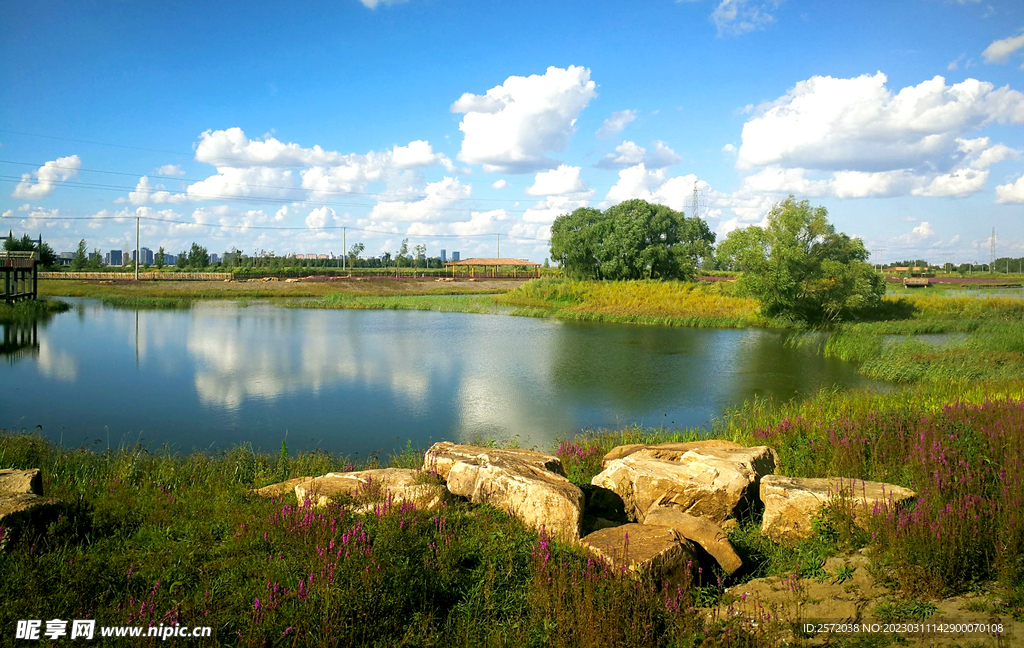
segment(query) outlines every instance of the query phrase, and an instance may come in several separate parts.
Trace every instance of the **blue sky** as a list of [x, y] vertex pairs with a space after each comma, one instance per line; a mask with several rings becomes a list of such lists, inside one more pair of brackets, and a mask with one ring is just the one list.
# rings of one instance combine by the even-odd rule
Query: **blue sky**
[[542, 261], [551, 220], [581, 205], [603, 207], [637, 196], [690, 212], [694, 183], [700, 190], [700, 214], [719, 235], [761, 221], [771, 204], [791, 193], [826, 206], [839, 229], [863, 238], [878, 261], [924, 256], [934, 261], [988, 261], [991, 230], [997, 229], [997, 255], [1024, 256], [1024, 5], [1018, 2], [930, 0], [842, 3], [753, 0], [505, 3], [455, 0], [165, 3], [42, 0], [36, 3], [4, 3], [0, 31], [0, 207], [3, 228], [42, 234], [58, 251], [71, 250], [80, 238], [99, 250], [134, 247], [134, 215], [144, 216], [142, 245], [175, 252], [197, 241], [218, 252], [232, 248], [290, 253], [342, 253], [342, 227], [371, 254], [396, 250], [404, 237], [429, 249], [493, 256], [498, 232], [502, 253]]

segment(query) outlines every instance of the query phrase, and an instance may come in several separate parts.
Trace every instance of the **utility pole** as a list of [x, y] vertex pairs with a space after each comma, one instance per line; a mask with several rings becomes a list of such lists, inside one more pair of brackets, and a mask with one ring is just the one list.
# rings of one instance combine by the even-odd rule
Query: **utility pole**
[[990, 256], [989, 273], [994, 273], [995, 250], [996, 248], [996, 230], [993, 226], [990, 247]]
[[139, 279], [139, 268], [140, 254], [139, 250], [140, 222], [140, 217], [137, 211], [136, 214], [137, 227], [136, 236], [136, 247], [135, 266], [134, 270], [135, 280], [138, 281]]
[[343, 261], [343, 272], [347, 267], [347, 228], [343, 226], [343, 255], [342, 253]]
[[497, 240], [497, 247], [496, 258], [500, 259], [500, 233], [496, 234]]

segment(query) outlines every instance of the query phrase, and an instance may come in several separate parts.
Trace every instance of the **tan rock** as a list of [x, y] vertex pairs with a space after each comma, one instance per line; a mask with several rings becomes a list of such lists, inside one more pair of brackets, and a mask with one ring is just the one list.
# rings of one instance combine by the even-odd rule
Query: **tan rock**
[[658, 507], [646, 513], [644, 524], [665, 526], [673, 529], [682, 537], [698, 544], [717, 561], [719, 565], [726, 573], [731, 574], [742, 566], [742, 560], [736, 553], [723, 529], [709, 520], [697, 517], [672, 508]]
[[552, 536], [565, 540], [579, 540], [584, 502], [583, 492], [565, 478], [560, 460], [555, 456], [528, 450], [483, 448], [442, 442], [434, 445], [426, 453], [424, 470], [430, 470], [447, 480], [448, 491], [456, 495], [467, 497], [472, 503], [492, 505], [518, 518], [526, 524], [537, 529], [544, 527]]
[[915, 492], [892, 484], [843, 478], [794, 478], [768, 474], [760, 482], [760, 497], [765, 506], [761, 531], [766, 536], [776, 542], [789, 542], [809, 537], [813, 533], [812, 522], [820, 513], [823, 506], [838, 502], [850, 508], [857, 526], [866, 529], [876, 505], [898, 505], [917, 496]]
[[728, 440], [718, 439], [703, 440], [688, 442], [673, 442], [658, 444], [628, 444], [615, 447], [602, 458], [602, 470], [611, 461], [635, 454], [639, 454], [652, 458], [673, 461], [677, 461], [682, 455], [691, 450], [697, 450], [707, 448], [742, 448], [743, 446]]
[[292, 492], [297, 485], [312, 480], [313, 476], [303, 476], [251, 490], [250, 493], [261, 497], [270, 498], [280, 496], [288, 492]]
[[409, 469], [387, 468], [344, 473], [331, 473], [305, 481], [294, 486], [297, 499], [302, 504], [307, 498], [316, 506], [324, 506], [340, 494], [355, 497], [365, 496], [369, 501], [359, 508], [364, 511], [373, 509], [375, 505], [389, 500], [392, 504], [410, 503], [420, 509], [429, 510], [439, 507], [443, 499], [443, 490], [439, 485], [421, 483], [419, 471]]
[[592, 484], [614, 491], [624, 500], [627, 515], [639, 522], [643, 522], [647, 511], [660, 506], [673, 508], [720, 523], [737, 516], [749, 508], [756, 499], [758, 485], [762, 476], [773, 473], [777, 463], [775, 451], [765, 446], [747, 448], [739, 447], [705, 445], [684, 452], [675, 459], [661, 459], [648, 456], [643, 452], [634, 452], [621, 459], [612, 459], [603, 471], [593, 478]]
[[4, 469], [0, 470], [0, 498], [10, 495], [16, 495], [29, 493], [37, 495], [43, 495], [41, 472], [37, 469], [20, 470], [16, 469]]
[[440, 442], [430, 447], [425, 454], [423, 471], [434, 473], [446, 480], [451, 467], [458, 461], [465, 461], [471, 463], [480, 462], [514, 461], [536, 469], [565, 476], [561, 460], [556, 456], [530, 450], [518, 449], [504, 449]]
[[659, 581], [667, 581], [672, 584], [688, 585], [697, 566], [696, 554], [693, 545], [678, 535], [672, 528], [664, 526], [631, 524], [598, 530], [581, 539], [582, 545], [595, 555], [609, 563], [613, 569], [624, 569], [639, 575], [648, 575]]

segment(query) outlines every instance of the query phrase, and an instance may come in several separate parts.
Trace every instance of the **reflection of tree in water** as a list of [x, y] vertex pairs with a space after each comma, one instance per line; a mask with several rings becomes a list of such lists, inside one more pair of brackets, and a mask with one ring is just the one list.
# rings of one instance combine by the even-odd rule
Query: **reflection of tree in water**
[[700, 341], [702, 337], [686, 330], [629, 325], [596, 325], [565, 323], [556, 338], [553, 375], [559, 389], [565, 394], [586, 394], [611, 406], [641, 410], [666, 401], [666, 395], [697, 391], [706, 378], [701, 370], [714, 363], [708, 356], [713, 351]]

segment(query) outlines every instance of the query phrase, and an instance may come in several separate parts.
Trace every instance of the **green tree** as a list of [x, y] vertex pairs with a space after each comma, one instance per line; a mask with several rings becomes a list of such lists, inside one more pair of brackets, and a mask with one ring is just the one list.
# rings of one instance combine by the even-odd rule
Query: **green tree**
[[205, 247], [201, 246], [197, 243], [193, 242], [190, 250], [187, 255], [187, 265], [192, 268], [206, 268], [209, 264], [209, 258], [208, 253]]
[[180, 269], [184, 269], [187, 265], [188, 261], [188, 252], [183, 250], [178, 253], [175, 266]]
[[572, 212], [557, 217], [551, 227], [551, 259], [558, 263], [566, 274], [577, 279], [601, 279], [600, 262], [598, 257], [600, 240], [607, 229], [607, 222], [600, 210], [592, 208], [578, 208]]
[[861, 310], [877, 306], [885, 289], [883, 281], [866, 262], [868, 255], [862, 241], [837, 232], [827, 218], [827, 210], [823, 207], [812, 207], [807, 200], [798, 202], [791, 196], [770, 209], [765, 228], [751, 227], [754, 232], [734, 237], [738, 249], [733, 253], [743, 272], [738, 285], [757, 300], [767, 315], [788, 315], [808, 321], [833, 321]]
[[99, 270], [101, 267], [101, 261], [102, 257], [98, 249], [94, 248], [94, 251], [90, 254], [86, 266], [90, 270]]
[[758, 250], [764, 253], [767, 244], [764, 235], [764, 230], [759, 227], [748, 227], [731, 231], [727, 236], [717, 247], [715, 251], [716, 261], [719, 269], [726, 270], [741, 271], [745, 269], [742, 264], [741, 255], [746, 251], [751, 249]]
[[31, 239], [28, 234], [24, 234], [20, 239], [13, 237], [13, 233], [9, 232], [8, 238], [4, 240], [3, 249], [9, 251], [16, 251], [37, 252], [37, 258], [42, 266], [47, 267], [53, 266], [57, 264], [57, 255], [49, 245], [45, 242], [40, 243], [36, 240]]
[[558, 217], [552, 226], [551, 241], [551, 258], [557, 261], [569, 275], [578, 278], [615, 279], [693, 279], [700, 264], [711, 254], [715, 236], [701, 218], [685, 218], [683, 213], [638, 199], [623, 202], [603, 212], [590, 208], [582, 208]]
[[72, 260], [70, 267], [72, 271], [79, 271], [83, 270], [88, 262], [87, 253], [87, 248], [85, 240], [83, 239], [79, 241], [76, 252]]
[[162, 269], [165, 264], [165, 252], [164, 247], [160, 246], [154, 258], [154, 262], [157, 269]]

